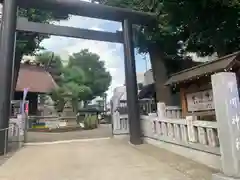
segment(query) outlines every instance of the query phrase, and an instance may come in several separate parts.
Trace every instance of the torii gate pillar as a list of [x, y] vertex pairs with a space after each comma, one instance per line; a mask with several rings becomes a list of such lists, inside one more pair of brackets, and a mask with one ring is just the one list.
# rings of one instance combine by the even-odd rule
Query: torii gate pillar
[[12, 78], [12, 74], [14, 58], [15, 38], [16, 25], [17, 15], [17, 4], [16, 0], [5, 0], [3, 3], [3, 12], [0, 38], [1, 36], [0, 43], [0, 58], [1, 56], [0, 62], [1, 66], [0, 67], [0, 79], [1, 77], [0, 84], [0, 139], [0, 154], [3, 154], [7, 147], [6, 148], [7, 140], [7, 132], [9, 131], [3, 131], [2, 129], [8, 128], [9, 124], [10, 104]]
[[125, 19], [123, 22], [123, 31], [124, 37], [123, 35], [124, 41], [124, 51], [125, 77], [127, 96], [128, 117], [129, 122], [130, 138], [130, 142], [135, 145], [138, 145], [142, 143], [142, 138], [141, 129], [140, 118], [138, 98], [138, 93], [136, 75], [136, 69], [134, 53], [133, 39], [132, 26], [131, 22], [129, 20]]

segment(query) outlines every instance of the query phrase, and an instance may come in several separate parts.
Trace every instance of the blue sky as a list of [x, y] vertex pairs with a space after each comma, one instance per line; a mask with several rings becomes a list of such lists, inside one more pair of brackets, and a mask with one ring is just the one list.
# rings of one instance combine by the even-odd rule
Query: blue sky
[[[113, 80], [108, 92], [109, 96], [112, 96], [112, 91], [115, 87], [123, 85], [125, 80], [124, 71], [124, 67], [123, 48], [122, 44], [102, 42], [70, 38], [53, 36], [48, 39], [44, 40], [41, 45], [45, 47], [46, 49], [54, 52], [62, 56], [63, 59], [67, 59], [67, 56], [75, 52], [78, 52], [83, 49], [90, 49], [88, 50], [94, 53], [97, 53], [100, 57], [105, 63], [107, 69], [111, 74]], [[121, 23], [108, 21], [82, 17], [78, 16], [73, 16], [68, 20], [57, 22], [55, 24], [59, 25], [90, 29], [105, 31], [114, 32], [121, 29]], [[141, 55], [136, 52], [136, 66], [137, 72], [142, 73], [146, 71], [146, 67], [148, 70], [150, 68], [150, 64], [148, 54], [145, 58]], [[147, 61], [147, 68], [146, 66], [146, 60]]]

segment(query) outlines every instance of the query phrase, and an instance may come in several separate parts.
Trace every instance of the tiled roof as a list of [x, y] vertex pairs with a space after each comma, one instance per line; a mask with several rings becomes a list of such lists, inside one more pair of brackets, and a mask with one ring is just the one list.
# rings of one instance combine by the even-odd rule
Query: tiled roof
[[51, 75], [42, 67], [34, 65], [25, 64], [21, 64], [20, 71], [19, 69], [19, 74], [16, 89], [16, 91], [23, 91], [25, 87], [26, 88], [29, 88], [29, 92], [47, 93], [49, 92], [57, 86]]
[[223, 71], [224, 69], [228, 69], [232, 67], [235, 63], [238, 59], [239, 61], [240, 53], [238, 52], [231, 54], [212, 61], [204, 63], [201, 64], [188, 69], [186, 69], [175, 74], [171, 75], [171, 76], [165, 84], [166, 85], [170, 85], [176, 83], [180, 83], [184, 81], [192, 79], [192, 80], [198, 77], [200, 77], [206, 74], [212, 74], [216, 72]]

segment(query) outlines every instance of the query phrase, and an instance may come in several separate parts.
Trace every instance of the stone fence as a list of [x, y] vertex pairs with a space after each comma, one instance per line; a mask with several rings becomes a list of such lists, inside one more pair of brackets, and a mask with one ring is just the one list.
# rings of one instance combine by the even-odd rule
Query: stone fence
[[[191, 159], [198, 158], [203, 164], [208, 165], [204, 162], [209, 162], [209, 159], [213, 160], [214, 164], [214, 168], [220, 169], [221, 173], [213, 175], [212, 180], [235, 180], [240, 179], [240, 112], [239, 85], [237, 79], [236, 74], [232, 72], [220, 72], [211, 76], [212, 84], [213, 98], [216, 120], [208, 121], [199, 120], [194, 116], [188, 116], [185, 118], [181, 118], [181, 109], [177, 107], [166, 107], [164, 103], [158, 103], [156, 112], [151, 112], [146, 115], [141, 115], [142, 134], [145, 140], [147, 138], [153, 140], [153, 144], [157, 142], [164, 142], [167, 144], [175, 145], [175, 149], [181, 151], [179, 147], [184, 147], [187, 149], [186, 154], [190, 154], [194, 151], [195, 155], [189, 155]], [[113, 114], [113, 133], [119, 135], [129, 133], [128, 120], [128, 116], [115, 111]]]
[[[160, 116], [153, 113], [149, 115], [141, 115], [141, 122], [143, 134], [144, 137], [150, 138], [155, 140], [162, 141], [202, 151], [218, 155], [220, 155], [218, 135], [217, 132], [217, 123], [213, 121], [206, 121], [198, 120], [193, 116], [187, 116], [185, 119], [181, 118], [181, 109], [176, 107], [166, 107], [164, 115]], [[129, 133], [128, 116], [115, 112], [113, 116], [113, 131], [114, 135], [121, 135]], [[162, 114], [159, 111], [158, 114]]]
[[153, 139], [170, 143], [202, 151], [215, 154], [220, 156], [219, 143], [217, 132], [217, 126], [216, 122], [202, 121], [198, 120], [194, 120], [194, 118], [190, 116], [185, 119], [160, 119], [157, 117], [145, 116], [141, 116], [142, 128], [144, 137], [152, 138]]

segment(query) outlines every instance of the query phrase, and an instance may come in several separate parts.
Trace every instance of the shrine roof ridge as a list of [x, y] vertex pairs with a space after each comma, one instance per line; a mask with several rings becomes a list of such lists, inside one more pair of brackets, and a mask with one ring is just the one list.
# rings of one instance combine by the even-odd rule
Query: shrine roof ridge
[[209, 61], [193, 67], [186, 69], [176, 73], [172, 74], [168, 80], [165, 84], [165, 85], [169, 85], [191, 79], [192, 78], [196, 78], [205, 74], [213, 73], [218, 71], [220, 70], [224, 70], [225, 68], [229, 68], [235, 63], [233, 63], [240, 55], [240, 51], [238, 51], [236, 52], [231, 54], [218, 58], [215, 60]]

